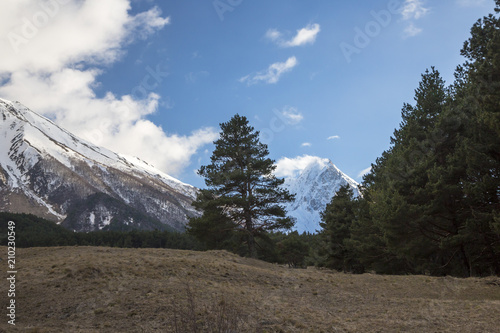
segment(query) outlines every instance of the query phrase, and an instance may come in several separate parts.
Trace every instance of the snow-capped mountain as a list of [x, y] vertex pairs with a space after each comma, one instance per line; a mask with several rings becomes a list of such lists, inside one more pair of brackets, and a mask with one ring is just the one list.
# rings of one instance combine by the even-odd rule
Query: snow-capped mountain
[[145, 229], [168, 229], [183, 230], [188, 217], [197, 214], [190, 204], [197, 194], [197, 189], [168, 175], [139, 159], [125, 156], [94, 145], [79, 138], [59, 127], [48, 119], [32, 111], [19, 103], [0, 99], [0, 211], [30, 213], [56, 221], [74, 230], [81, 231], [136, 228]]
[[286, 206], [289, 216], [294, 217], [297, 219], [295, 229], [301, 233], [305, 231], [313, 233], [320, 229], [319, 223], [321, 219], [320, 214], [342, 185], [348, 185], [352, 187], [355, 196], [359, 196], [358, 183], [342, 172], [328, 159], [308, 155], [293, 159], [284, 158], [277, 163], [278, 167], [276, 171], [277, 175], [285, 179], [283, 186], [288, 189], [290, 193], [296, 194], [295, 201]]

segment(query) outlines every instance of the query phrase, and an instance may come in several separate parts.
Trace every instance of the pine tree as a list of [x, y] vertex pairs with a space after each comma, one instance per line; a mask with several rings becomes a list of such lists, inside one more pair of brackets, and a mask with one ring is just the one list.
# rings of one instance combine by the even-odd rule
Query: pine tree
[[[219, 139], [214, 142], [215, 148], [211, 157], [211, 164], [200, 167], [199, 175], [205, 178], [205, 183], [208, 188], [203, 195], [198, 196], [195, 206], [201, 207], [210, 202], [211, 207], [216, 207], [233, 222], [239, 231], [245, 233], [249, 255], [256, 258], [256, 243], [255, 239], [267, 231], [285, 229], [289, 229], [294, 225], [294, 221], [287, 216], [283, 204], [292, 200], [294, 196], [281, 186], [285, 180], [276, 178], [273, 173], [276, 167], [273, 160], [267, 157], [269, 154], [268, 147], [259, 141], [259, 132], [249, 125], [247, 118], [236, 114], [230, 121], [220, 124], [221, 130]], [[203, 215], [198, 222], [202, 222], [213, 209]]]
[[198, 196], [198, 200], [193, 202], [193, 206], [199, 210], [204, 212], [202, 216], [197, 218], [191, 218], [188, 224], [187, 233], [193, 236], [205, 245], [207, 249], [225, 249], [229, 250], [235, 247], [231, 243], [232, 237], [238, 226], [225, 214], [223, 208], [217, 206], [217, 203], [212, 194], [212, 193], [206, 190], [201, 190]]
[[356, 203], [355, 218], [351, 226], [351, 237], [345, 241], [347, 248], [351, 249], [353, 259], [358, 262], [357, 269], [359, 273], [369, 270], [382, 274], [399, 274], [411, 271], [406, 261], [402, 259], [396, 254], [390, 251], [386, 241], [384, 233], [380, 226], [374, 223], [374, 220], [370, 212], [370, 206], [372, 202], [368, 184], [371, 184], [374, 179], [374, 173], [370, 173], [364, 176], [364, 186], [360, 187], [362, 196], [357, 198]]
[[352, 271], [352, 254], [346, 242], [351, 236], [351, 226], [355, 219], [356, 215], [356, 205], [352, 188], [348, 185], [340, 187], [335, 195], [327, 205], [321, 214], [320, 233], [323, 243], [323, 249], [319, 252], [325, 257], [324, 266], [345, 272]]
[[422, 272], [433, 269], [438, 263], [443, 255], [439, 250], [441, 238], [452, 232], [447, 220], [435, 218], [439, 214], [432, 205], [438, 193], [432, 193], [428, 171], [440, 163], [438, 147], [443, 139], [439, 131], [435, 131], [439, 117], [445, 108], [447, 97], [444, 83], [438, 71], [433, 68], [424, 73], [418, 88], [415, 92], [415, 106], [405, 104], [402, 111], [402, 123], [391, 139], [392, 147], [377, 162], [372, 171], [372, 184], [365, 184], [369, 189], [372, 201], [370, 209], [375, 225], [382, 230], [389, 251], [407, 262], [412, 271]]
[[[462, 240], [467, 246], [468, 253], [472, 262], [470, 270], [479, 274], [500, 274], [500, 120], [500, 19], [492, 13], [475, 23], [471, 30], [471, 37], [465, 42], [461, 53], [467, 60], [465, 64], [457, 69], [457, 82], [455, 86], [455, 104], [466, 124], [465, 129], [465, 139], [460, 142], [460, 151], [463, 159], [466, 163], [466, 172], [463, 180], [464, 196], [463, 201], [466, 208], [465, 225], [460, 234]], [[500, 1], [496, 0], [496, 12], [500, 14]]]

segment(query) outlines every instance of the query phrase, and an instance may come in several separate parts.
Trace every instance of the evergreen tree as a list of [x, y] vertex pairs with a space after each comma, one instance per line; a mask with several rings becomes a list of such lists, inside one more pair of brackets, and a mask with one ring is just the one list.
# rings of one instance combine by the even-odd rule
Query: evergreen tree
[[340, 186], [340, 188], [321, 214], [320, 234], [323, 242], [323, 251], [320, 251], [320, 256], [322, 253], [325, 259], [323, 264], [327, 267], [346, 272], [353, 270], [353, 263], [352, 252], [348, 245], [347, 241], [351, 236], [351, 227], [356, 215], [356, 205], [352, 188], [348, 185]]
[[267, 157], [269, 153], [267, 146], [259, 141], [259, 132], [249, 125], [247, 118], [243, 116], [235, 115], [230, 121], [220, 124], [221, 130], [219, 139], [214, 142], [215, 148], [211, 157], [211, 164], [201, 167], [198, 173], [205, 178], [205, 183], [208, 188], [199, 195], [194, 205], [199, 207], [208, 206], [212, 207], [199, 219], [195, 219], [190, 222], [190, 226], [199, 223], [214, 221], [207, 216], [213, 214], [215, 207], [235, 224], [240, 232], [244, 232], [250, 256], [256, 257], [256, 243], [255, 238], [267, 231], [289, 229], [293, 226], [294, 221], [287, 216], [283, 204], [292, 200], [294, 196], [281, 187], [284, 181], [275, 177], [273, 173], [276, 167], [273, 160]]
[[441, 207], [434, 205], [440, 194], [432, 191], [428, 172], [437, 164], [444, 163], [439, 161], [439, 147], [443, 139], [441, 133], [435, 130], [439, 117], [445, 107], [447, 99], [444, 83], [437, 70], [433, 68], [422, 75], [422, 80], [415, 92], [416, 106], [405, 104], [402, 111], [402, 123], [391, 139], [392, 146], [390, 150], [384, 153], [383, 157], [377, 160], [378, 164], [372, 169], [373, 179], [372, 184], [365, 184], [369, 189], [372, 201], [370, 211], [376, 226], [382, 230], [389, 251], [407, 263], [412, 272], [422, 272], [434, 269], [446, 255], [440, 252], [441, 239], [454, 231], [447, 219], [438, 218]]
[[[355, 218], [351, 226], [351, 235], [349, 239], [345, 240], [346, 248], [351, 249], [354, 260], [359, 262], [357, 272], [362, 273], [367, 270], [371, 270], [381, 274], [397, 274], [410, 271], [407, 262], [396, 254], [390, 251], [385, 238], [382, 228], [377, 224], [375, 224], [370, 212], [370, 206], [372, 201], [368, 187], [360, 187], [362, 196], [356, 199], [356, 203]], [[374, 173], [370, 173], [364, 176], [364, 185], [369, 184], [373, 179]]]
[[[470, 273], [485, 274], [500, 274], [500, 120], [500, 20], [496, 15], [491, 14], [475, 23], [471, 30], [471, 37], [465, 42], [461, 53], [467, 60], [465, 64], [457, 69], [457, 82], [454, 88], [456, 113], [460, 113], [465, 124], [464, 128], [465, 138], [460, 142], [457, 151], [461, 152], [461, 158], [466, 164], [466, 171], [462, 183], [464, 193], [463, 206], [468, 208], [464, 214], [465, 224], [460, 233], [460, 240], [466, 244], [467, 253], [471, 261]], [[496, 1], [496, 12], [500, 14], [500, 1]]]
[[234, 223], [224, 211], [223, 207], [218, 207], [213, 195], [209, 190], [201, 190], [198, 196], [198, 200], [192, 203], [199, 210], [204, 212], [202, 216], [197, 218], [191, 218], [187, 227], [187, 233], [193, 236], [204, 244], [207, 249], [225, 249], [229, 250], [234, 249], [234, 244], [231, 244], [231, 240], [234, 238], [233, 235], [237, 230], [238, 225]]

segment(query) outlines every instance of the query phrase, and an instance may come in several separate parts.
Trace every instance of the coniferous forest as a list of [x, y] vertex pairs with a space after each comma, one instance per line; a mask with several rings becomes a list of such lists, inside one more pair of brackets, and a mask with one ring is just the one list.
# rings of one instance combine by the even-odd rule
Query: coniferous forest
[[[473, 276], [500, 274], [500, 21], [497, 15], [491, 14], [475, 22], [470, 38], [465, 42], [460, 54], [467, 60], [455, 70], [455, 82], [447, 86], [436, 67], [426, 70], [415, 93], [415, 104], [404, 104], [401, 114], [402, 121], [391, 137], [391, 146], [372, 166], [371, 173], [365, 176], [361, 188], [363, 196], [357, 199], [346, 189], [341, 189], [323, 213], [322, 237], [327, 246], [323, 249], [326, 266], [347, 271], [372, 270], [381, 273], [407, 273], [440, 275]], [[496, 14], [500, 13], [500, 1], [496, 0]]]
[[[365, 176], [360, 188], [362, 195], [356, 198], [350, 188], [342, 187], [323, 212], [318, 234], [301, 234], [286, 231], [293, 225], [279, 204], [291, 200], [294, 195], [277, 189], [282, 181], [266, 176], [274, 170], [266, 146], [258, 142], [258, 133], [248, 126], [246, 118], [237, 116], [222, 126], [223, 132], [211, 165], [202, 168], [200, 172], [212, 189], [202, 191], [195, 205], [206, 212], [202, 217], [192, 219], [185, 234], [154, 231], [102, 232], [82, 234], [71, 232], [32, 216], [1, 214], [2, 222], [16, 218], [19, 230], [18, 246], [95, 245], [125, 247], [160, 247], [190, 249], [225, 249], [239, 254], [297, 267], [315, 265], [352, 273], [375, 272], [385, 274], [417, 274], [467, 276], [500, 275], [500, 18], [500, 0], [496, 0], [496, 13], [480, 19], [472, 26], [470, 38], [464, 43], [461, 54], [466, 60], [456, 68], [454, 82], [446, 84], [436, 67], [430, 67], [423, 73], [412, 103], [403, 105], [400, 124], [390, 138], [391, 145], [372, 165], [371, 172]], [[228, 152], [238, 155], [233, 166], [222, 163]], [[248, 141], [235, 142], [241, 128], [245, 129]], [[244, 197], [228, 196], [238, 191], [241, 184], [245, 186]], [[238, 208], [224, 211], [224, 205]], [[234, 121], [242, 124], [229, 128]]]

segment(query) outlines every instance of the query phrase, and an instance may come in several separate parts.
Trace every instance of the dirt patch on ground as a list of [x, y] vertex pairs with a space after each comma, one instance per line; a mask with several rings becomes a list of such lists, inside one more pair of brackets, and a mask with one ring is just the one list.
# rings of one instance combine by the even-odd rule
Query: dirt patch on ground
[[[479, 278], [459, 279], [450, 277], [359, 275], [352, 275], [317, 269], [293, 269], [237, 256], [224, 251], [199, 252], [157, 249], [128, 249], [85, 247], [62, 247], [17, 249], [16, 314], [16, 328], [7, 324], [6, 311], [0, 324], [0, 332], [209, 332], [213, 331], [228, 332], [499, 332], [500, 304], [500, 283], [498, 278]], [[5, 272], [7, 249], [2, 247], [0, 257]], [[0, 292], [7, 296], [7, 282], [2, 282]], [[2, 295], [2, 308], [6, 309], [7, 303], [6, 297]]]

